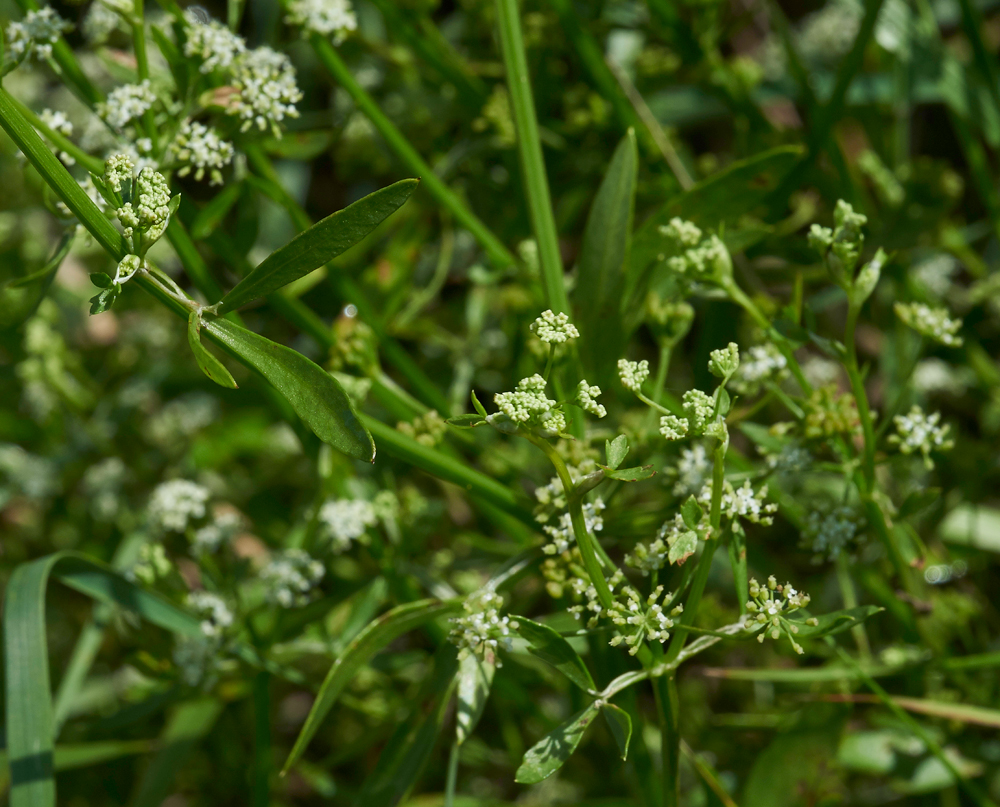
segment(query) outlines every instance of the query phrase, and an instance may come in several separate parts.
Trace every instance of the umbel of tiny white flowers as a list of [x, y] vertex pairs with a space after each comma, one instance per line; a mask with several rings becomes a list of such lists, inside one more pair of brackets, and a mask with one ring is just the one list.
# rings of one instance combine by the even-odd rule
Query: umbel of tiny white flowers
[[530, 330], [537, 335], [540, 340], [549, 344], [563, 343], [580, 336], [578, 329], [571, 323], [567, 314], [563, 313], [556, 314], [550, 309], [543, 312], [530, 326]]
[[[28, 10], [22, 20], [9, 23], [6, 30], [6, 48], [12, 57], [15, 66], [25, 60], [34, 57], [40, 60], [49, 59], [52, 55], [52, 47], [63, 33], [72, 30], [73, 26], [61, 17], [52, 8], [46, 7], [35, 10]], [[9, 68], [5, 65], [5, 72]]]
[[[761, 631], [756, 638], [761, 644], [768, 635], [776, 641], [783, 632], [787, 635], [796, 653], [801, 654], [805, 652], [793, 637], [799, 632], [799, 628], [787, 620], [783, 615], [806, 607], [810, 601], [810, 595], [798, 592], [789, 582], [783, 586], [778, 583], [774, 576], [769, 576], [766, 586], [761, 586], [753, 577], [749, 582], [749, 592], [751, 599], [745, 604], [749, 614], [746, 624], [750, 631]], [[818, 625], [818, 620], [811, 618], [805, 623], [812, 626]]]
[[293, 0], [288, 7], [289, 12], [285, 19], [289, 24], [302, 27], [302, 36], [307, 37], [313, 33], [326, 37], [333, 36], [333, 44], [341, 44], [349, 33], [357, 29], [357, 18], [349, 0]]
[[683, 604], [678, 605], [670, 610], [668, 615], [665, 609], [672, 598], [672, 594], [663, 595], [664, 586], [656, 586], [644, 603], [637, 591], [629, 585], [622, 590], [623, 599], [618, 599], [608, 611], [608, 615], [612, 622], [621, 629], [621, 633], [610, 640], [610, 646], [617, 646], [623, 643], [628, 646], [630, 655], [635, 656], [644, 641], [658, 641], [664, 644], [670, 637], [669, 629], [675, 625], [672, 616], [677, 616], [683, 612]]
[[211, 185], [222, 184], [223, 179], [221, 169], [232, 161], [235, 151], [232, 143], [222, 139], [214, 129], [195, 121], [184, 121], [170, 146], [170, 150], [179, 165], [178, 176], [185, 176], [193, 171], [196, 180], [200, 182], [208, 171]]
[[680, 254], [667, 259], [665, 255], [660, 256], [661, 261], [665, 259], [669, 269], [688, 282], [707, 283], [724, 286], [732, 279], [732, 260], [728, 250], [720, 238], [713, 233], [704, 239], [701, 229], [692, 223], [675, 217], [667, 225], [659, 227], [659, 231]]
[[920, 406], [914, 405], [906, 415], [898, 415], [893, 418], [897, 433], [888, 438], [889, 442], [898, 446], [900, 451], [907, 455], [918, 451], [922, 454], [925, 466], [929, 471], [934, 465], [930, 455], [932, 451], [947, 451], [954, 447], [954, 441], [946, 439], [950, 428], [949, 424], [940, 425], [941, 415], [938, 411], [927, 416]]
[[923, 336], [950, 347], [960, 347], [963, 343], [962, 338], [957, 335], [962, 326], [962, 319], [950, 319], [948, 310], [944, 308], [933, 308], [925, 304], [916, 302], [906, 303], [898, 302], [893, 305], [895, 313], [903, 323]]
[[503, 598], [493, 591], [482, 589], [469, 596], [463, 604], [464, 615], [450, 619], [454, 627], [448, 637], [459, 649], [460, 658], [473, 654], [485, 662], [494, 663], [498, 668], [502, 665], [497, 653], [501, 645], [506, 651], [511, 649], [513, 637], [512, 631], [518, 629], [518, 623], [511, 620], [509, 616], [500, 616], [500, 610], [503, 605]]
[[542, 376], [536, 374], [518, 382], [517, 386], [513, 392], [497, 393], [494, 397], [494, 402], [500, 411], [487, 416], [488, 423], [503, 432], [514, 433], [520, 428], [537, 431], [544, 436], [555, 436], [563, 432], [566, 426], [565, 415], [559, 410], [557, 401], [548, 398], [545, 393], [547, 382]]
[[260, 572], [260, 578], [265, 587], [265, 596], [268, 601], [284, 608], [301, 607], [311, 601], [313, 592], [326, 573], [323, 564], [300, 549], [288, 549], [271, 560]]

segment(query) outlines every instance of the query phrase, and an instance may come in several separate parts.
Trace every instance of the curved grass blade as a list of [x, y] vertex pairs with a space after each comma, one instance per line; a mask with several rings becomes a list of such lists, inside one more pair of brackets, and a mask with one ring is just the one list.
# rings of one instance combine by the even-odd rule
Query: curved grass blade
[[324, 719], [344, 689], [358, 671], [377, 653], [402, 634], [430, 620], [459, 613], [461, 609], [461, 602], [426, 599], [398, 606], [371, 623], [354, 639], [344, 652], [334, 663], [328, 673], [299, 735], [283, 767], [282, 774], [286, 774], [303, 753]]
[[566, 639], [553, 629], [545, 625], [520, 616], [514, 617], [518, 624], [517, 633], [529, 643], [531, 653], [557, 669], [571, 681], [585, 691], [593, 691], [596, 686], [584, 662]]
[[10, 807], [55, 807], [54, 757], [54, 731], [45, 620], [45, 596], [50, 577], [55, 576], [65, 584], [101, 602], [116, 603], [134, 611], [148, 621], [175, 633], [190, 636], [201, 636], [199, 620], [157, 596], [135, 586], [108, 567], [76, 553], [64, 551], [20, 566], [15, 570], [7, 586], [4, 599], [3, 634], [6, 681], [6, 735], [12, 781], [10, 795]]
[[296, 413], [321, 440], [347, 455], [363, 461], [374, 462], [375, 445], [370, 434], [361, 421], [350, 399], [336, 380], [328, 373], [300, 353], [271, 341], [226, 319], [214, 318], [203, 322], [203, 329], [216, 341], [266, 378], [289, 402]]
[[359, 242], [405, 202], [417, 187], [419, 180], [408, 178], [375, 192], [324, 219], [298, 235], [287, 244], [271, 254], [223, 298], [221, 312], [225, 313], [236, 309], [255, 299], [269, 294], [325, 264]]
[[590, 210], [583, 236], [578, 269], [578, 280], [574, 295], [583, 336], [582, 353], [588, 372], [611, 366], [623, 350], [624, 334], [621, 324], [621, 299], [632, 231], [638, 170], [638, 156], [635, 133], [630, 129], [615, 151]]
[[76, 230], [74, 226], [65, 233], [52, 258], [40, 269], [25, 276], [11, 279], [0, 284], [0, 329], [13, 328], [26, 320], [33, 314], [43, 298], [63, 261], [72, 246]]
[[587, 728], [600, 710], [596, 704], [592, 704], [575, 715], [568, 721], [546, 736], [525, 753], [522, 763], [515, 774], [515, 781], [524, 784], [534, 784], [548, 778], [563, 765], [577, 748]]
[[201, 342], [200, 336], [201, 318], [198, 311], [193, 310], [189, 316], [187, 333], [189, 345], [194, 355], [198, 365], [208, 378], [221, 386], [231, 389], [239, 388], [231, 374], [221, 361], [208, 351]]

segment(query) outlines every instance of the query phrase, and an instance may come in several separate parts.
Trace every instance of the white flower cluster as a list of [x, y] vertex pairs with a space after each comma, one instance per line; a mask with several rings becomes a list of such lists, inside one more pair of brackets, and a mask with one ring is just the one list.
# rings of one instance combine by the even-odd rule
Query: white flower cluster
[[[745, 480], [741, 488], [735, 488], [727, 479], [723, 486], [723, 493], [721, 499], [721, 514], [731, 520], [738, 517], [766, 526], [773, 524], [773, 515], [778, 509], [778, 504], [765, 502], [769, 486], [763, 485], [755, 492], [749, 480]], [[697, 498], [702, 504], [709, 505], [712, 497], [713, 482], [709, 480]]]
[[285, 608], [305, 606], [310, 600], [312, 591], [324, 576], [325, 572], [323, 564], [300, 549], [288, 549], [270, 561], [261, 571], [260, 578], [265, 585], [266, 597], [269, 602]]
[[109, 93], [106, 100], [97, 104], [97, 114], [114, 129], [119, 132], [131, 121], [140, 117], [153, 106], [157, 99], [149, 80], [145, 79], [140, 84], [128, 84], [117, 87]]
[[207, 171], [212, 185], [223, 184], [221, 169], [232, 162], [235, 153], [233, 144], [221, 138], [216, 130], [199, 122], [187, 120], [182, 125], [170, 147], [176, 161], [183, 164], [177, 175], [185, 176], [194, 170], [195, 179], [201, 182]]
[[808, 517], [802, 531], [803, 545], [815, 553], [817, 562], [825, 556], [834, 561], [846, 549], [857, 533], [861, 520], [853, 509], [847, 506], [839, 506], [826, 511], [813, 511]]
[[[54, 132], [64, 135], [68, 137], [72, 135], [74, 126], [63, 111], [56, 111], [46, 108], [39, 115], [40, 120], [50, 129]], [[75, 165], [75, 159], [64, 150], [58, 154], [60, 159], [65, 165]], [[88, 173], [87, 180], [92, 182]]]
[[712, 469], [712, 462], [703, 444], [697, 444], [689, 449], [683, 449], [675, 469], [676, 481], [673, 487], [673, 494], [680, 498], [698, 493], [702, 488]]
[[210, 73], [217, 68], [224, 69], [230, 68], [238, 57], [247, 51], [245, 40], [232, 32], [226, 25], [214, 20], [203, 21], [200, 14], [189, 9], [185, 16], [186, 27], [185, 32], [186, 39], [184, 47], [185, 56], [198, 58], [203, 61], [199, 69], [203, 73]]
[[599, 386], [593, 385], [589, 385], [586, 380], [580, 380], [577, 391], [577, 402], [583, 410], [599, 418], [605, 417], [607, 413], [606, 408], [597, 402], [596, 398], [602, 394]]
[[240, 118], [243, 122], [241, 130], [246, 131], [255, 125], [262, 131], [270, 129], [276, 138], [282, 136], [278, 124], [287, 118], [299, 117], [295, 105], [303, 96], [297, 85], [294, 67], [286, 55], [265, 46], [250, 50], [243, 39], [215, 20], [203, 21], [198, 13], [189, 10], [186, 14], [186, 40], [184, 48], [185, 55], [201, 59], [200, 72], [210, 73], [217, 69], [228, 72], [227, 79], [235, 91], [227, 104], [227, 112]]
[[545, 311], [531, 324], [530, 329], [542, 341], [548, 344], [563, 343], [571, 339], [579, 338], [580, 334], [576, 326], [571, 323], [567, 314], [563, 313], [556, 314], [550, 309]]
[[242, 520], [237, 512], [231, 511], [225, 511], [216, 514], [210, 523], [196, 530], [191, 541], [191, 548], [192, 554], [199, 555], [217, 552], [222, 545], [230, 543], [242, 526]]
[[687, 248], [695, 247], [702, 241], [703, 232], [692, 222], [683, 220], [678, 217], [673, 217], [668, 225], [660, 226], [659, 232], [679, 247]]
[[700, 390], [688, 390], [682, 397], [682, 407], [686, 417], [668, 415], [660, 418], [660, 434], [669, 440], [679, 440], [689, 434], [697, 436], [704, 434], [725, 439], [725, 423], [715, 416], [715, 399]]
[[727, 346], [728, 347], [711, 351], [708, 366], [709, 371], [717, 378], [723, 379], [723, 383], [727, 382], [738, 370], [740, 365], [740, 357], [738, 345], [731, 341]]
[[[774, 576], [769, 576], [766, 586], [762, 587], [755, 578], [749, 581], [749, 591], [751, 598], [746, 605], [750, 616], [747, 622], [748, 629], [761, 631], [756, 639], [762, 644], [768, 634], [775, 640], [779, 638], [782, 630], [786, 633], [796, 653], [802, 654], [803, 650], [793, 637], [798, 631], [798, 627], [788, 622], [783, 615], [807, 606], [810, 601], [810, 595], [798, 592], [789, 582], [783, 586], [778, 584]], [[809, 619], [806, 624], [817, 624], [816, 619]]]
[[187, 599], [187, 604], [202, 620], [200, 624], [202, 632], [207, 638], [214, 639], [221, 637], [225, 630], [233, 624], [234, 619], [233, 614], [222, 598], [215, 594], [205, 591], [195, 591], [188, 594]]
[[501, 429], [505, 424], [504, 419], [516, 429], [520, 425], [540, 430], [544, 435], [555, 435], [564, 431], [566, 426], [565, 416], [557, 408], [557, 401], [547, 398], [545, 393], [547, 382], [541, 375], [537, 374], [519, 381], [513, 392], [496, 393], [493, 401], [500, 411], [487, 417], [487, 422]]
[[[562, 513], [556, 526], [547, 525], [543, 527], [544, 532], [550, 537], [551, 542], [542, 547], [544, 553], [551, 555], [557, 555], [567, 550], [575, 541], [570, 513]], [[605, 508], [604, 500], [597, 496], [593, 503], [587, 502], [582, 506], [586, 531], [591, 535], [603, 529], [604, 523], [601, 514]]]
[[468, 597], [463, 604], [465, 615], [450, 620], [455, 626], [448, 637], [459, 649], [460, 656], [474, 654], [483, 660], [495, 663], [497, 667], [502, 665], [496, 651], [502, 646], [509, 651], [511, 647], [513, 638], [512, 631], [517, 629], [519, 623], [511, 620], [509, 616], [500, 617], [500, 610], [503, 605], [503, 598], [494, 592], [486, 590], [480, 590]]
[[230, 100], [228, 112], [242, 119], [241, 131], [247, 131], [255, 124], [261, 132], [270, 129], [276, 138], [282, 136], [278, 124], [286, 118], [296, 118], [299, 114], [295, 105], [303, 96], [296, 83], [296, 74], [289, 58], [284, 54], [265, 46], [243, 53], [235, 62], [233, 72], [233, 83], [237, 91], [236, 95]]
[[303, 36], [313, 33], [323, 36], [333, 35], [334, 44], [341, 44], [348, 34], [357, 29], [357, 19], [350, 0], [293, 0], [289, 5], [289, 13], [286, 17], [286, 22], [292, 25], [303, 27]]
[[123, 227], [125, 238], [131, 238], [137, 230], [147, 238], [149, 243], [156, 241], [165, 231], [170, 214], [170, 206], [171, 196], [168, 182], [162, 174], [150, 168], [143, 168], [137, 177], [132, 201], [126, 202], [115, 212]]
[[668, 225], [659, 227], [660, 233], [666, 237], [681, 253], [666, 260], [668, 269], [692, 281], [720, 281], [732, 273], [731, 257], [723, 242], [715, 234], [703, 239], [703, 232], [694, 224], [675, 217]]
[[377, 515], [371, 503], [360, 499], [338, 499], [325, 502], [319, 511], [319, 520], [323, 528], [324, 535], [331, 543], [332, 551], [339, 554], [349, 549], [353, 541], [363, 538], [367, 529], [377, 523]]
[[620, 379], [623, 386], [627, 389], [635, 393], [641, 392], [641, 387], [644, 382], [649, 376], [649, 364], [647, 360], [636, 362], [629, 361], [623, 358], [619, 360], [617, 365]]
[[732, 386], [735, 391], [744, 395], [755, 394], [761, 384], [768, 380], [781, 378], [786, 372], [787, 366], [787, 360], [772, 342], [762, 345], [756, 345], [747, 350], [732, 381]]
[[29, 59], [33, 56], [40, 60], [50, 58], [52, 54], [52, 47], [63, 33], [72, 29], [72, 25], [62, 18], [50, 6], [35, 10], [29, 10], [21, 21], [10, 22], [5, 30], [7, 48], [16, 61]]
[[960, 347], [964, 341], [957, 335], [962, 326], [962, 321], [958, 319], [951, 319], [946, 308], [934, 308], [922, 303], [905, 303], [897, 302], [894, 306], [895, 312], [902, 322], [922, 335], [950, 347]]
[[921, 407], [914, 405], [906, 415], [898, 415], [893, 418], [897, 433], [888, 438], [889, 442], [898, 445], [900, 451], [906, 455], [919, 451], [923, 456], [925, 465], [929, 469], [933, 468], [933, 462], [930, 457], [931, 451], [946, 451], [954, 447], [954, 442], [946, 438], [950, 428], [949, 424], [940, 425], [941, 415], [939, 411], [929, 415], [925, 414]]
[[178, 479], [162, 483], [153, 490], [147, 509], [147, 513], [151, 526], [167, 531], [183, 532], [191, 521], [203, 518], [206, 513], [206, 504], [210, 497], [209, 490], [189, 480]]
[[862, 6], [848, 0], [833, 0], [820, 9], [803, 18], [796, 33], [796, 42], [799, 51], [806, 61], [833, 64], [849, 51], [855, 40], [863, 14]]
[[624, 630], [609, 641], [610, 646], [618, 646], [623, 643], [628, 646], [630, 655], [635, 656], [644, 641], [665, 643], [670, 637], [669, 629], [675, 625], [672, 616], [678, 616], [683, 610], [683, 605], [676, 606], [667, 613], [665, 609], [673, 594], [663, 594], [664, 586], [656, 586], [644, 603], [638, 592], [629, 585], [623, 589], [624, 600], [617, 600], [607, 613], [613, 623]]
[[[588, 610], [591, 614], [586, 624], [589, 629], [597, 627], [600, 617], [606, 613], [601, 603], [595, 586], [590, 583], [589, 579], [578, 574], [571, 582], [572, 590], [576, 596], [585, 596], [587, 603], [571, 606], [566, 610], [574, 615], [580, 621], [584, 612]], [[609, 589], [614, 592], [617, 586], [623, 582], [624, 575], [621, 569], [617, 569], [607, 581]]]
[[91, 45], [101, 44], [122, 24], [122, 18], [118, 13], [103, 2], [97, 0], [90, 5], [85, 16], [81, 27], [84, 38]]

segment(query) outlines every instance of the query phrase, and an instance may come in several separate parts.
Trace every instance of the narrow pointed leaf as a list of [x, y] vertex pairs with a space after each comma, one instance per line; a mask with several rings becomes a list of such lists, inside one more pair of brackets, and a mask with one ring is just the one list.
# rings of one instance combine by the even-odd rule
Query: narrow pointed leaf
[[469, 653], [459, 661], [457, 699], [456, 728], [457, 743], [461, 744], [471, 736], [483, 713], [490, 691], [496, 667], [491, 661], [480, 659], [475, 653]]
[[208, 378], [221, 386], [232, 389], [236, 389], [237, 385], [231, 374], [221, 361], [205, 348], [200, 339], [200, 329], [201, 321], [196, 311], [192, 311], [189, 317], [187, 334], [189, 344], [198, 365]]
[[344, 652], [334, 663], [328, 673], [283, 769], [285, 773], [300, 757], [344, 689], [358, 671], [377, 653], [402, 634], [431, 620], [460, 613], [461, 602], [426, 599], [401, 605], [383, 615], [368, 625], [350, 644]]
[[0, 330], [17, 326], [32, 316], [46, 293], [61, 264], [72, 246], [75, 228], [70, 228], [57, 248], [51, 259], [41, 268], [28, 275], [11, 279], [0, 284]]
[[587, 728], [597, 715], [599, 709], [595, 704], [591, 704], [541, 740], [526, 753], [515, 775], [515, 781], [524, 784], [533, 784], [548, 778], [564, 764], [577, 748]]
[[635, 134], [630, 129], [616, 149], [590, 210], [583, 237], [578, 268], [578, 280], [574, 297], [582, 336], [582, 353], [589, 370], [611, 366], [620, 353], [625, 336], [621, 326], [621, 300], [632, 230], [638, 166], [638, 157]]
[[159, 597], [134, 585], [108, 567], [76, 553], [62, 552], [19, 566], [12, 575], [5, 591], [3, 614], [3, 638], [6, 667], [6, 741], [12, 778], [10, 794], [10, 807], [55, 807], [54, 757], [54, 728], [46, 634], [45, 597], [50, 577], [55, 576], [67, 585], [101, 602], [116, 603], [132, 611], [152, 623], [178, 634], [198, 637], [202, 635], [199, 620]]
[[248, 365], [260, 372], [289, 402], [296, 413], [321, 440], [347, 455], [368, 462], [374, 461], [375, 446], [370, 434], [362, 423], [349, 397], [333, 376], [296, 351], [273, 342], [225, 319], [213, 318], [203, 322], [203, 329], [214, 339]]
[[362, 240], [408, 199], [419, 183], [415, 178], [401, 181], [373, 193], [324, 219], [298, 235], [287, 244], [270, 255], [223, 298], [221, 312], [226, 313], [268, 294], [322, 266]]
[[585, 691], [595, 690], [595, 684], [584, 662], [565, 638], [550, 627], [520, 616], [514, 617], [518, 624], [517, 632], [531, 646], [529, 651], [560, 671], [570, 680]]
[[797, 639], [812, 638], [838, 634], [851, 628], [884, 609], [872, 604], [849, 609], [841, 610], [815, 617], [818, 625], [809, 625], [805, 620], [813, 618], [799, 610], [789, 615], [788, 620], [798, 628]]
[[630, 715], [624, 710], [608, 702], [602, 708], [602, 712], [617, 743], [621, 753], [621, 759], [626, 761], [632, 733], [632, 723]]

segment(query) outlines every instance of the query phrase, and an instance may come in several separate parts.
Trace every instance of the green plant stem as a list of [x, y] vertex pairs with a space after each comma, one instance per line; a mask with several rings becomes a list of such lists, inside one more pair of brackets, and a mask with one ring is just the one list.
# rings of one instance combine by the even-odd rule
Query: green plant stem
[[[845, 552], [840, 552], [836, 559], [836, 570], [838, 582], [845, 610], [858, 607], [858, 601], [853, 582], [851, 578], [848, 558]], [[871, 647], [864, 624], [860, 623], [850, 629], [862, 660], [865, 664], [870, 665], [872, 660]]]
[[452, 744], [449, 757], [446, 779], [446, 783], [444, 801], [444, 807], [454, 807], [454, 802], [457, 779], [460, 747], [456, 739]]
[[872, 417], [866, 392], [857, 359], [855, 336], [857, 320], [860, 313], [860, 307], [851, 305], [848, 311], [844, 343], [846, 350], [845, 365], [856, 402], [864, 440], [862, 468], [868, 493], [873, 492], [875, 483], [874, 472], [875, 435]]
[[452, 214], [457, 222], [471, 233], [487, 254], [492, 263], [498, 268], [514, 264], [514, 257], [493, 233], [439, 177], [410, 144], [405, 137], [380, 109], [374, 100], [355, 79], [330, 42], [315, 33], [309, 40], [320, 61], [338, 83], [346, 90], [360, 110], [365, 114], [399, 158], [418, 175], [424, 185], [435, 199]]
[[526, 189], [528, 206], [534, 234], [537, 242], [542, 279], [548, 305], [555, 312], [570, 313], [569, 304], [563, 277], [563, 267], [539, 134], [524, 44], [521, 30], [517, 0], [497, 0], [496, 4], [501, 45], [518, 144], [518, 151]]
[[[144, 15], [144, 0], [134, 0], [132, 16], [133, 47], [137, 66], [137, 72], [140, 83], [150, 78], [149, 62], [146, 41]], [[143, 115], [143, 121], [145, 133], [152, 140], [154, 153], [158, 147], [158, 132], [152, 110], [148, 108]]]
[[261, 671], [254, 677], [253, 696], [255, 732], [253, 803], [253, 807], [267, 807], [270, 803], [270, 781], [272, 754], [270, 720], [270, 683], [271, 677], [269, 673]]
[[614, 603], [614, 597], [605, 577], [597, 554], [596, 543], [587, 529], [582, 506], [582, 495], [577, 491], [564, 460], [547, 440], [529, 435], [527, 439], [543, 451], [555, 468], [564, 489], [574, 534], [586, 570], [597, 592], [598, 598], [603, 608], [610, 609]]

